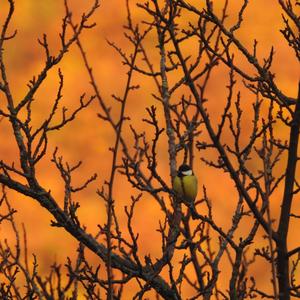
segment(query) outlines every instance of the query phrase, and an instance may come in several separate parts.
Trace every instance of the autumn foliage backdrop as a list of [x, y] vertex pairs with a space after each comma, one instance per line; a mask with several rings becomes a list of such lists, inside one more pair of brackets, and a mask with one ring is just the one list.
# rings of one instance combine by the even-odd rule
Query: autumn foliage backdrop
[[[97, 172], [98, 178], [84, 190], [75, 195], [81, 206], [78, 213], [82, 224], [86, 225], [90, 233], [96, 233], [98, 229], [96, 225], [106, 221], [106, 207], [95, 191], [102, 186], [110, 171], [112, 155], [109, 149], [112, 145], [114, 131], [97, 116], [99, 104], [95, 101], [88, 107], [71, 124], [50, 134], [46, 158], [38, 166], [37, 171], [42, 184], [49, 189], [56, 199], [62, 199], [64, 191], [59, 172], [54, 165], [49, 163], [56, 146], [65, 160], [71, 162], [82, 161], [81, 171], [74, 174], [74, 182], [79, 184], [87, 177]], [[59, 49], [59, 41], [58, 37], [65, 8], [63, 1], [41, 0], [16, 1], [15, 13], [10, 27], [18, 31], [16, 37], [6, 43], [5, 54], [7, 69], [13, 94], [16, 99], [21, 99], [26, 92], [28, 79], [39, 72], [44, 64], [44, 54], [37, 41], [46, 32], [50, 49], [55, 52]], [[113, 94], [122, 94], [126, 80], [127, 69], [122, 65], [119, 54], [111, 47], [107, 41], [114, 43], [126, 52], [132, 49], [123, 34], [123, 26], [126, 22], [126, 4], [119, 0], [101, 1], [100, 7], [92, 18], [97, 25], [91, 30], [85, 31], [81, 38], [91, 64], [103, 98], [114, 103]], [[276, 50], [273, 61], [273, 70], [276, 75], [276, 82], [283, 92], [295, 98], [297, 97], [297, 82], [299, 78], [299, 65], [291, 50], [283, 40], [280, 31], [282, 27], [280, 4], [272, 0], [250, 1], [238, 37], [250, 49], [255, 38], [258, 42], [257, 50], [260, 57], [266, 57], [273, 45]], [[37, 254], [40, 269], [46, 272], [54, 260], [64, 265], [67, 256], [76, 256], [77, 242], [60, 228], [49, 228], [50, 214], [29, 198], [11, 191], [9, 195], [12, 205], [17, 209], [16, 222], [25, 224], [28, 243], [28, 252]], [[209, 167], [201, 161], [201, 152], [195, 153], [194, 170], [199, 180], [200, 189], [204, 184], [213, 207], [215, 222], [226, 228], [230, 223], [233, 210], [236, 204], [231, 198], [235, 193], [235, 187], [230, 178], [222, 172]], [[64, 76], [63, 98], [62, 102], [70, 111], [77, 107], [79, 95], [85, 92], [88, 96], [93, 94], [88, 75], [77, 47], [73, 45], [59, 66]], [[140, 235], [139, 241], [141, 254], [160, 255], [160, 234], [156, 231], [161, 214], [160, 207], [147, 199], [147, 194], [138, 205], [133, 224]], [[141, 86], [131, 94], [125, 114], [131, 116], [131, 120], [124, 123], [123, 137], [130, 141], [132, 136], [129, 124], [145, 130], [149, 137], [153, 133], [142, 119], [147, 117], [146, 108], [158, 102], [151, 95], [155, 87], [153, 81], [144, 76], [137, 75], [132, 83]], [[219, 120], [226, 99], [229, 77], [227, 68], [221, 66], [214, 71], [208, 86], [206, 97], [213, 100], [208, 105], [212, 120]], [[39, 124], [46, 116], [57, 94], [58, 82], [57, 70], [48, 74], [47, 79], [34, 98], [32, 119], [34, 124]], [[135, 194], [130, 184], [121, 176], [117, 175], [114, 198], [117, 199], [116, 208], [121, 226], [125, 225], [127, 220], [123, 207], [131, 203], [130, 195]], [[15, 143], [11, 139], [12, 132], [8, 122], [0, 122], [0, 158], [8, 162], [15, 161], [18, 153]], [[163, 137], [158, 144], [158, 172], [168, 182], [169, 170], [167, 142]], [[270, 282], [270, 273], [264, 261], [258, 261], [253, 272], [260, 286]], [[73, 13], [73, 20], [78, 21], [82, 13], [91, 5], [92, 1], [71, 0], [69, 3]], [[228, 22], [235, 22], [243, 1], [230, 1], [228, 11]], [[153, 46], [155, 37], [150, 35], [144, 46], [148, 51], [153, 62], [159, 64], [158, 50]], [[136, 22], [142, 21], [146, 14], [132, 3], [131, 7], [132, 17]], [[243, 121], [243, 127], [252, 123], [252, 106], [244, 107], [246, 117]], [[298, 246], [298, 231], [292, 231], [289, 236], [289, 244], [291, 248]], [[244, 87], [242, 81], [238, 79], [237, 86], [241, 91], [243, 101], [252, 96]], [[13, 240], [13, 233], [9, 227], [2, 227], [0, 235]], [[280, 208], [279, 199], [271, 203], [272, 215], [276, 216]], [[7, 3], [0, 3], [0, 23], [4, 21]], [[284, 128], [276, 127], [276, 132], [284, 139], [288, 133]], [[238, 63], [247, 71], [248, 64], [237, 54]], [[249, 225], [243, 222], [238, 232], [241, 236]], [[191, 39], [191, 44], [184, 49], [187, 53], [196, 50]], [[223, 1], [215, 1], [215, 9], [221, 11]], [[132, 296], [135, 291], [126, 290], [128, 297]], [[283, 159], [280, 167], [285, 168], [287, 162]], [[226, 272], [229, 266], [225, 264], [221, 272]], [[157, 115], [162, 116], [162, 108], [158, 108]], [[300, 204], [295, 203], [294, 210], [300, 209]], [[252, 160], [253, 168], [257, 167], [258, 162]], [[283, 189], [278, 189], [279, 198]], [[98, 258], [92, 256], [96, 263]]]

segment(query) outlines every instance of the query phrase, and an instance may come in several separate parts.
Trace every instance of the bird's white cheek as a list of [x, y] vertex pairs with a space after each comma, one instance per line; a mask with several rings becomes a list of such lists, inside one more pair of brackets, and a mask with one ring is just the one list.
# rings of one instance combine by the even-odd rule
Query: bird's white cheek
[[192, 174], [192, 170], [186, 170], [188, 171], [183, 171], [182, 174], [186, 176], [191, 176]]

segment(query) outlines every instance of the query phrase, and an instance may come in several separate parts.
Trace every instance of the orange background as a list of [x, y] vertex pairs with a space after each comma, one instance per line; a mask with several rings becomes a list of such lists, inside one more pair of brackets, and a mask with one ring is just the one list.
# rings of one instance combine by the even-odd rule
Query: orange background
[[[66, 161], [74, 164], [80, 159], [84, 163], [73, 179], [78, 185], [95, 172], [99, 178], [83, 192], [77, 194], [73, 197], [80, 202], [81, 207], [79, 213], [82, 222], [94, 234], [97, 230], [97, 225], [106, 223], [105, 206], [103, 202], [95, 193], [109, 177], [111, 154], [107, 149], [113, 144], [114, 134], [110, 127], [97, 117], [99, 107], [96, 101], [82, 112], [76, 120], [61, 130], [50, 134], [47, 156], [38, 166], [38, 175], [45, 188], [50, 190], [57, 199], [63, 199], [64, 186], [59, 173], [50, 160], [56, 145]], [[28, 90], [26, 85], [33, 75], [38, 75], [44, 64], [44, 54], [36, 39], [41, 38], [43, 33], [47, 33], [51, 50], [55, 53], [59, 48], [59, 39], [58, 34], [64, 12], [63, 1], [42, 0], [44, 1], [26, 0], [16, 3], [16, 10], [10, 27], [11, 31], [18, 29], [17, 37], [6, 43], [4, 55], [13, 95], [18, 102]], [[102, 1], [93, 19], [98, 24], [95, 28], [83, 33], [82, 39], [103, 97], [108, 104], [113, 103], [112, 94], [122, 95], [126, 79], [126, 71], [117, 53], [106, 43], [105, 39], [114, 42], [129, 53], [132, 49], [123, 35], [123, 26], [126, 21], [125, 3], [119, 0]], [[279, 31], [282, 27], [281, 14], [278, 4], [274, 0], [262, 1], [251, 1], [246, 11], [243, 24], [238, 36], [247, 47], [251, 49], [254, 37], [259, 42], [257, 50], [261, 59], [267, 56], [273, 44], [275, 48], [275, 56], [272, 70], [276, 73], [276, 82], [281, 90], [289, 96], [296, 97], [299, 74], [299, 66], [292, 51], [287, 45]], [[10, 193], [11, 204], [18, 210], [17, 221], [25, 223], [28, 239], [29, 252], [37, 254], [41, 271], [46, 271], [54, 260], [64, 264], [66, 257], [76, 255], [76, 242], [61, 229], [49, 227], [51, 216], [34, 201], [14, 193]], [[207, 167], [199, 160], [202, 154], [195, 151], [195, 172], [199, 178], [200, 186], [205, 185], [214, 210], [215, 222], [224, 229], [229, 227], [236, 200], [234, 187], [226, 174]], [[79, 97], [82, 93], [93, 94], [89, 81], [77, 48], [74, 44], [59, 66], [64, 74], [63, 104], [71, 111], [79, 104]], [[158, 205], [145, 195], [143, 199], [138, 205], [134, 221], [135, 229], [140, 235], [141, 255], [151, 253], [152, 257], [160, 256], [160, 237], [156, 230], [161, 216]], [[132, 117], [132, 123], [138, 128], [145, 126], [141, 119], [146, 117], [145, 108], [153, 104], [159, 106], [151, 95], [155, 87], [149, 79], [138, 75], [132, 82], [141, 86], [140, 90], [131, 93], [125, 113]], [[208, 105], [212, 119], [217, 122], [225, 102], [228, 80], [228, 69], [220, 67], [213, 73], [206, 96], [210, 101]], [[58, 86], [57, 67], [48, 74], [46, 80], [36, 96], [33, 107], [33, 123], [37, 126], [45, 117], [56, 95]], [[124, 178], [117, 176], [114, 195], [121, 225], [127, 224], [123, 206], [130, 203], [130, 194], [138, 195], [137, 191], [132, 191]], [[3, 120], [0, 124], [0, 158], [7, 162], [16, 161], [17, 153], [7, 122]], [[159, 170], [164, 179], [169, 183], [166, 143], [163, 139], [158, 145]], [[264, 263], [259, 258], [253, 273], [261, 287], [270, 282], [270, 274]], [[91, 1], [69, 1], [76, 21], [88, 7]], [[156, 70], [160, 67], [154, 37], [148, 40], [145, 46], [148, 52], [155, 58], [153, 62]], [[241, 1], [230, 1], [228, 23], [236, 21], [236, 13], [241, 6]], [[280, 188], [272, 204], [272, 217], [277, 218], [282, 188]], [[131, 3], [134, 20], [138, 23], [145, 18], [144, 14]], [[254, 97], [242, 89], [242, 102], [254, 101]], [[277, 135], [286, 138], [288, 133], [285, 128], [276, 126]], [[244, 121], [245, 131], [251, 120], [252, 112], [247, 111]], [[130, 140], [129, 121], [124, 126], [124, 137]], [[297, 241], [291, 240], [297, 230], [292, 226], [290, 247], [297, 246]], [[243, 223], [237, 234], [247, 234], [247, 225]], [[9, 228], [2, 227], [1, 238], [10, 234]], [[228, 286], [228, 276], [221, 276], [221, 285]], [[5, 5], [1, 4], [1, 22], [5, 16]], [[0, 108], [5, 107], [3, 96], [0, 95]], [[259, 162], [253, 162], [253, 168], [261, 167]], [[243, 68], [248, 71], [248, 67], [242, 59]], [[151, 139], [153, 132], [149, 130], [147, 138]], [[267, 244], [261, 240], [255, 247]], [[285, 169], [285, 160], [279, 166]], [[193, 49], [192, 43], [185, 51]], [[184, 290], [188, 297], [190, 291]], [[216, 5], [221, 7], [219, 0]], [[175, 76], [170, 81], [177, 80]], [[127, 291], [128, 296], [133, 292]], [[246, 105], [247, 110], [251, 105]]]

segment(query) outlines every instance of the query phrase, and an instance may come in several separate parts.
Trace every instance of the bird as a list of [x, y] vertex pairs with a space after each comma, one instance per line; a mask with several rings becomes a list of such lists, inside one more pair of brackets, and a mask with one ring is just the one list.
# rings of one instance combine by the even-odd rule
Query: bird
[[173, 184], [173, 189], [179, 201], [181, 201], [190, 208], [192, 213], [195, 211], [194, 204], [194, 202], [196, 198], [198, 190], [198, 182], [197, 178], [194, 174], [193, 171], [190, 166], [186, 164], [182, 164], [178, 169], [177, 174], [174, 179]]

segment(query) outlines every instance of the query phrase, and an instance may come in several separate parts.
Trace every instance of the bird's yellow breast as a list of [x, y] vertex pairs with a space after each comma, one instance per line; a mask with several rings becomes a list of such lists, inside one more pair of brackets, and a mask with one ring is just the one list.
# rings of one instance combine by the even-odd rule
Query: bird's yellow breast
[[176, 176], [173, 183], [173, 187], [178, 196], [183, 197], [185, 198], [183, 199], [192, 203], [195, 199], [197, 195], [198, 185], [196, 176], [192, 175], [188, 176], [184, 176], [182, 177]]

